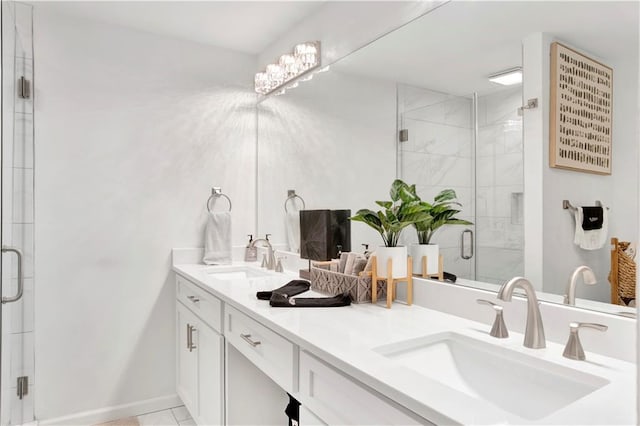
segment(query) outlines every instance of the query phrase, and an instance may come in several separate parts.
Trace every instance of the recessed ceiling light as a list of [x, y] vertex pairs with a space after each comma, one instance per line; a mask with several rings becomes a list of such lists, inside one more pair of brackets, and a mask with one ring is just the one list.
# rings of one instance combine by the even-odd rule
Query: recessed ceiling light
[[489, 81], [506, 86], [520, 84], [522, 81], [522, 71], [519, 67], [503, 71], [489, 76]]

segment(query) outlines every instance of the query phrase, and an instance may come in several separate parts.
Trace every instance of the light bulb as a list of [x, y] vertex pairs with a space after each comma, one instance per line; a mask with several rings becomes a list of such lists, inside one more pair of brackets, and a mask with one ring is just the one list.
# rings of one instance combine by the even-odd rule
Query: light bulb
[[284, 79], [284, 74], [283, 70], [281, 66], [276, 64], [269, 64], [266, 68], [266, 73], [270, 81], [270, 85], [272, 88], [278, 86], [283, 83]]
[[285, 75], [285, 80], [295, 77], [298, 73], [299, 65], [294, 56], [290, 54], [286, 54], [281, 56], [279, 60], [279, 64], [282, 68]]
[[255, 74], [254, 84], [255, 90], [258, 93], [264, 94], [265, 93], [269, 90], [269, 80], [267, 74], [264, 72], [260, 72]]

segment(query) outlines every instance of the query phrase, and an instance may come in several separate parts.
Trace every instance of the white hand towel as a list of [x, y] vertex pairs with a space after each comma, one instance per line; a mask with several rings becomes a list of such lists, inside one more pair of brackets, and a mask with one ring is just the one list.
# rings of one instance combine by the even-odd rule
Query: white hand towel
[[359, 272], [363, 271], [366, 265], [367, 260], [363, 254], [350, 252], [348, 256], [345, 268], [344, 273], [348, 275], [358, 275]]
[[348, 275], [352, 275], [353, 267], [359, 255], [358, 253], [354, 252], [350, 252], [347, 257], [345, 266], [344, 270], [344, 274]]
[[287, 211], [285, 217], [285, 224], [287, 239], [289, 247], [289, 251], [296, 253], [299, 253], [300, 245], [300, 216], [299, 211]]
[[231, 213], [227, 211], [223, 212], [209, 212], [205, 230], [205, 245], [203, 262], [206, 264], [232, 264], [231, 245]]
[[575, 227], [574, 244], [578, 245], [581, 248], [587, 250], [596, 250], [601, 248], [606, 244], [608, 233], [608, 212], [607, 208], [603, 207], [603, 223], [600, 229], [589, 230], [585, 231], [582, 227], [584, 217], [582, 208], [578, 207], [575, 212]]

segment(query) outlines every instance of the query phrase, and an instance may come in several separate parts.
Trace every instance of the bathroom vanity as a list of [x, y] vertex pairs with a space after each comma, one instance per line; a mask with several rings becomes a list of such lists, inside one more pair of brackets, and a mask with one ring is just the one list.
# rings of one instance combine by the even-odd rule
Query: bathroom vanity
[[[429, 307], [395, 303], [390, 310], [369, 303], [346, 307], [313, 309], [275, 308], [255, 297], [257, 291], [278, 288], [297, 276], [291, 273], [276, 273], [242, 261], [226, 267], [197, 264], [197, 257], [174, 253], [176, 280], [177, 392], [198, 424], [285, 423], [286, 392], [302, 403], [300, 424], [635, 424], [635, 365], [623, 359], [602, 355], [583, 332], [587, 361], [574, 361], [561, 356], [568, 334], [568, 318], [583, 322], [582, 314], [604, 316], [612, 332], [629, 326], [634, 320], [558, 306], [562, 313], [541, 309], [547, 333], [546, 349], [523, 348], [524, 300], [514, 297], [514, 303], [503, 303], [510, 336], [502, 340], [489, 336], [493, 313], [479, 307], [486, 315], [486, 322], [476, 321]], [[470, 303], [468, 311], [476, 313], [475, 290], [431, 281], [417, 280], [416, 289], [433, 287], [442, 292], [446, 287], [471, 294], [458, 299], [460, 304]], [[594, 333], [589, 337], [606, 339], [606, 334]]]

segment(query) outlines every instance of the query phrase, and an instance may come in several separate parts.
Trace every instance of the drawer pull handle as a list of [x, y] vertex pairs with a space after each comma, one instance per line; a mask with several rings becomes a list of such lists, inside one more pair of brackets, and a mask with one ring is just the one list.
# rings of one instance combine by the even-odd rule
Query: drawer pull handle
[[191, 347], [192, 342], [191, 341], [192, 338], [191, 333], [191, 326], [188, 322], [186, 325], [187, 332], [186, 337], [187, 342], [186, 343], [187, 350], [188, 349], [192, 348]]
[[192, 349], [197, 349], [197, 347], [193, 342], [193, 332], [198, 330], [193, 326], [189, 325], [189, 352], [191, 352], [194, 350]]
[[194, 303], [197, 303], [201, 300], [195, 296], [187, 296], [187, 297], [190, 301]]
[[255, 341], [251, 339], [251, 334], [240, 334], [241, 338], [251, 345], [253, 347], [255, 347], [261, 344], [261, 342], [259, 341]]

